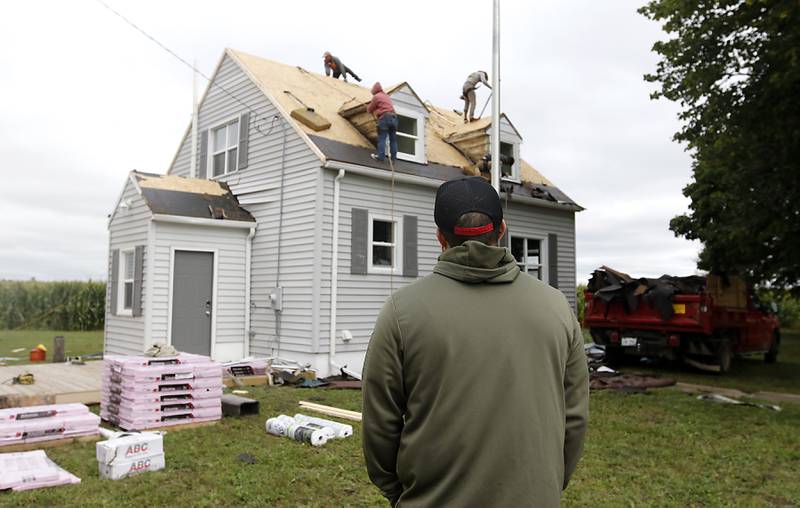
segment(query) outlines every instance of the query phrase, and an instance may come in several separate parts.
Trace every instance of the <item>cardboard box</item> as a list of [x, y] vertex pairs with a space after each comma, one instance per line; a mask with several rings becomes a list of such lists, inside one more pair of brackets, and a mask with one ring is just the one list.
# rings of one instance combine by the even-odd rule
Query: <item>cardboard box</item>
[[106, 465], [110, 465], [119, 462], [129, 462], [142, 457], [163, 454], [163, 436], [156, 433], [143, 433], [124, 436], [96, 443], [96, 458], [99, 463]]
[[143, 473], [161, 470], [165, 467], [165, 458], [163, 453], [160, 454], [141, 457], [131, 461], [117, 462], [113, 464], [105, 464], [98, 462], [100, 477], [116, 480]]

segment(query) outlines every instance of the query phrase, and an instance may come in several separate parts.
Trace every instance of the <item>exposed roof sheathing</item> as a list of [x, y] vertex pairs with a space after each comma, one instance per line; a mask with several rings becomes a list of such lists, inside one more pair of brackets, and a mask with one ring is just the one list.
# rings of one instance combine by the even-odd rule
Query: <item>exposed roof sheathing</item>
[[[299, 107], [309, 107], [332, 124], [328, 129], [316, 131], [300, 122], [294, 121], [298, 128], [311, 137], [326, 139], [373, 151], [374, 143], [369, 139], [373, 130], [363, 124], [360, 131], [343, 114], [355, 121], [372, 96], [368, 88], [329, 77], [294, 66], [283, 64], [227, 48], [226, 53], [287, 113]], [[479, 174], [476, 167], [464, 152], [445, 139], [450, 136], [485, 130], [491, 125], [491, 118], [485, 117], [469, 124], [464, 124], [461, 115], [451, 110], [436, 107], [428, 102], [423, 102], [430, 113], [426, 127], [426, 154], [428, 163], [460, 168], [462, 174]], [[522, 159], [520, 166], [522, 182], [552, 186], [551, 182]], [[420, 98], [406, 82], [383, 87], [389, 95], [407, 85], [412, 94]], [[311, 142], [327, 156], [319, 143]]]
[[237, 199], [225, 183], [211, 180], [188, 178], [171, 175], [154, 175], [135, 171], [131, 173], [135, 178], [145, 202], [152, 212], [158, 214], [220, 220], [255, 222], [254, 217], [240, 206]]
[[218, 182], [213, 180], [185, 178], [173, 175], [153, 176], [145, 176], [140, 173], [136, 173], [139, 186], [143, 188], [147, 188], [176, 191], [203, 194], [215, 196], [221, 196], [229, 192]]

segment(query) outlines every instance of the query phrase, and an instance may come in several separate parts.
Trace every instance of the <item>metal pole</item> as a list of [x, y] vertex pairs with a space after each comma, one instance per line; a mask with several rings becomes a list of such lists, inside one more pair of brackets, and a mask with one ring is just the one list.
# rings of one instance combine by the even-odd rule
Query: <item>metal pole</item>
[[493, 37], [492, 60], [492, 112], [491, 135], [491, 183], [495, 190], [500, 194], [500, 174], [501, 170], [500, 157], [500, 42], [500, 0], [493, 0]]
[[197, 73], [195, 69], [197, 65], [196, 61], [193, 62], [192, 83], [193, 92], [192, 103], [192, 123], [191, 136], [192, 134], [190, 165], [191, 163], [190, 175], [195, 178], [198, 176], [197, 159], [198, 129], [198, 111], [197, 88], [196, 77]]

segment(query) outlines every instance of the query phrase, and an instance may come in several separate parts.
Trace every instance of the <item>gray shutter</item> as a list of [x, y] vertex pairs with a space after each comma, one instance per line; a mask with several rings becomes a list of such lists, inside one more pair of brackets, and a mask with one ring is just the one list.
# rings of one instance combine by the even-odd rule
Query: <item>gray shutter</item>
[[416, 216], [408, 215], [403, 215], [403, 222], [403, 276], [410, 277], [418, 277], [418, 222]]
[[110, 301], [110, 312], [113, 316], [117, 314], [117, 288], [119, 272], [119, 249], [115, 249], [111, 251], [111, 271], [108, 283], [108, 293]]
[[557, 288], [559, 287], [558, 280], [558, 239], [556, 234], [550, 233], [548, 236], [548, 275], [549, 283], [552, 287]]
[[238, 156], [238, 169], [243, 169], [247, 168], [248, 164], [249, 133], [249, 119], [250, 113], [247, 112], [240, 115], [239, 135]]
[[200, 150], [199, 165], [197, 173], [199, 179], [203, 179], [207, 178], [208, 154], [208, 143], [209, 133], [208, 129], [201, 131], [200, 136]]
[[353, 208], [351, 212], [351, 274], [367, 274], [368, 227], [368, 211], [364, 209]]
[[132, 312], [132, 316], [138, 317], [142, 315], [142, 296], [144, 247], [144, 246], [135, 246], [134, 261], [134, 272], [133, 291]]

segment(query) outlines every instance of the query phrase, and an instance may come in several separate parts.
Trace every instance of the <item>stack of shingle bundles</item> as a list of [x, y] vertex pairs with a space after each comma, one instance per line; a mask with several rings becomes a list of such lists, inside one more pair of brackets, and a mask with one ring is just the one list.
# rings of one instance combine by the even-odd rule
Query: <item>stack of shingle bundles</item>
[[103, 375], [101, 398], [101, 417], [125, 430], [141, 430], [173, 425], [217, 420], [221, 418], [222, 366], [205, 356], [181, 353], [176, 356], [166, 357], [124, 356], [106, 356]]
[[0, 454], [0, 490], [24, 491], [38, 488], [80, 483], [80, 479], [59, 467], [48, 458], [42, 449], [28, 452]]
[[101, 418], [90, 412], [87, 406], [76, 403], [72, 404], [58, 404], [4, 409], [0, 410], [0, 446], [14, 444], [33, 443], [50, 440], [92, 435], [97, 434]]

